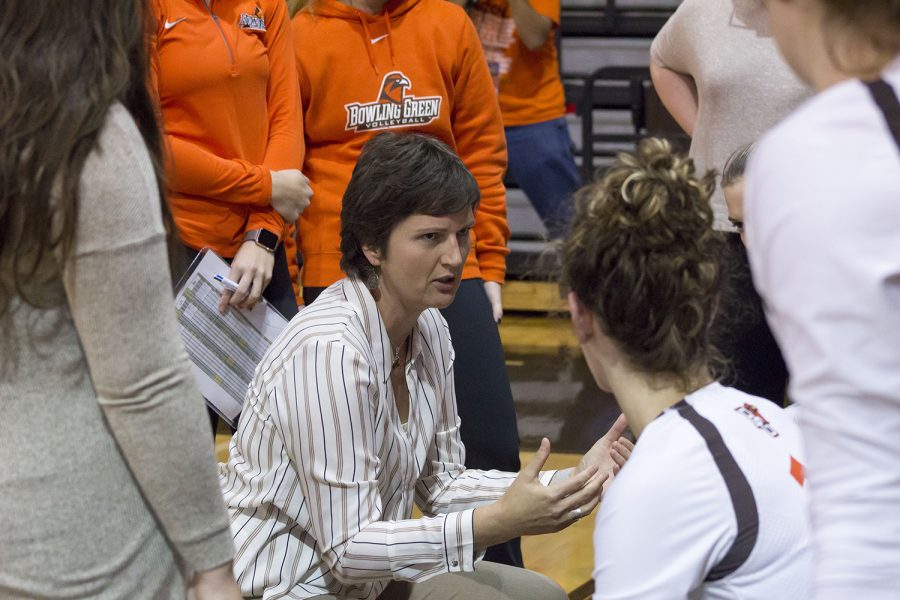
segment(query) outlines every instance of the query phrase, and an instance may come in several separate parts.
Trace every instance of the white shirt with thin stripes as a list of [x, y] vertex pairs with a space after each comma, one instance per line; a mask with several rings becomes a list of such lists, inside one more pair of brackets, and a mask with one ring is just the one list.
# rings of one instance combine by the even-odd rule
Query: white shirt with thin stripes
[[[277, 339], [255, 371], [226, 465], [220, 465], [221, 486], [230, 515], [236, 550], [235, 571], [244, 594], [266, 598], [305, 598], [325, 593], [360, 599], [376, 598], [391, 579], [419, 581], [444, 572], [473, 571], [476, 558], [472, 522], [473, 508], [501, 497], [516, 475], [495, 471], [465, 470], [455, 399], [452, 348], [446, 322], [435, 308], [424, 311], [413, 329], [405, 372], [410, 396], [407, 429], [402, 428], [390, 383], [392, 356], [387, 333], [370, 292], [360, 281], [346, 278], [329, 287], [317, 301], [300, 312]], [[411, 520], [414, 500], [426, 517]], [[554, 472], [545, 472], [540, 479], [546, 484]]]

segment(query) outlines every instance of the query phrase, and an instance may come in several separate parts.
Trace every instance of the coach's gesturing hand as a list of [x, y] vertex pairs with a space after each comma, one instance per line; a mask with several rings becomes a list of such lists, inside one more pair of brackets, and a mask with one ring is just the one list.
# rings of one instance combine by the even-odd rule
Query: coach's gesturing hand
[[562, 481], [545, 487], [539, 480], [540, 471], [550, 454], [550, 441], [544, 437], [539, 448], [528, 465], [521, 470], [516, 479], [501, 499], [490, 505], [476, 509], [473, 519], [476, 547], [480, 549], [523, 535], [530, 535], [556, 532], [570, 525], [579, 518], [587, 515], [597, 506], [603, 484], [608, 474], [598, 474], [596, 465], [590, 465]]

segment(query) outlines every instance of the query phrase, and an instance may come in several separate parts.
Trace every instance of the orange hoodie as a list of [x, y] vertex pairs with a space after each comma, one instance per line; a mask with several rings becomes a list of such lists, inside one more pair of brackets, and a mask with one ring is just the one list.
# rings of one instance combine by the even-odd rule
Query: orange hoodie
[[301, 216], [299, 224], [304, 286], [325, 287], [343, 276], [339, 266], [341, 200], [364, 142], [384, 130], [415, 131], [431, 134], [455, 149], [480, 185], [482, 195], [472, 234], [472, 247], [462, 277], [503, 282], [509, 230], [506, 219], [506, 200], [502, 177], [506, 167], [505, 139], [496, 95], [476, 31], [462, 8], [444, 0], [390, 0], [381, 15], [370, 16], [335, 0], [321, 0], [295, 16], [292, 23], [305, 121], [306, 156], [303, 171], [311, 179], [314, 195], [310, 206]]
[[208, 246], [229, 259], [235, 255], [248, 229], [265, 228], [282, 237], [285, 223], [269, 204], [271, 189], [270, 170], [300, 168], [303, 160], [302, 120], [288, 16], [284, 0], [212, 0], [209, 9], [203, 0], [151, 0], [157, 26], [151, 49], [151, 76], [158, 93], [168, 151], [167, 166], [168, 199], [183, 242], [194, 249]]

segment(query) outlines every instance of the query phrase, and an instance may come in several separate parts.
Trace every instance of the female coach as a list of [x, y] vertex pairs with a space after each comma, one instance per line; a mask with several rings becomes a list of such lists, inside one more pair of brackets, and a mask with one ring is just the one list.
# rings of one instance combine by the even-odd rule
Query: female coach
[[[463, 426], [462, 437], [467, 449], [467, 467], [516, 471], [519, 467], [519, 441], [516, 417], [497, 322], [502, 316], [501, 285], [505, 277], [508, 236], [505, 189], [502, 182], [507, 160], [503, 126], [497, 97], [476, 30], [462, 8], [441, 0], [313, 0], [292, 21], [295, 50], [303, 106], [306, 149], [303, 171], [311, 177], [316, 199], [299, 219], [299, 239], [303, 260], [303, 295], [306, 304], [344, 275], [340, 266], [341, 201], [364, 143], [382, 131], [416, 131], [435, 136], [454, 150], [475, 178], [482, 194], [470, 233], [471, 248], [454, 301], [442, 309], [457, 350], [456, 386]], [[511, 564], [523, 564], [517, 543], [488, 551], [489, 558]]]
[[[453, 375], [455, 353], [440, 309], [452, 302], [460, 282], [479, 196], [478, 184], [457, 156], [440, 141], [418, 134], [382, 134], [366, 144], [344, 195], [341, 232], [342, 268], [348, 273], [299, 314], [275, 342], [257, 370], [220, 481], [232, 519], [239, 582], [245, 595], [267, 597], [391, 599], [564, 599], [566, 594], [547, 578], [527, 570], [477, 560], [486, 547], [520, 535], [557, 531], [589, 513], [598, 503], [602, 485], [628, 454], [628, 443], [617, 439], [626, 425], [622, 417], [572, 472], [539, 472], [550, 451], [545, 439], [532, 462], [519, 473], [465, 469]], [[413, 518], [414, 503], [425, 516]]]

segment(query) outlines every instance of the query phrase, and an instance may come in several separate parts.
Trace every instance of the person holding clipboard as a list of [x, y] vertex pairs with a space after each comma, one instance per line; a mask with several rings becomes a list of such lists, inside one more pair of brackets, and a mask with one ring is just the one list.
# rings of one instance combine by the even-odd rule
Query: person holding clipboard
[[287, 9], [283, 0], [222, 0], [216, 1], [150, 0], [156, 27], [151, 42], [152, 79], [160, 104], [167, 151], [168, 200], [185, 249], [185, 269], [204, 246], [230, 262], [229, 278], [238, 284], [236, 289], [223, 292], [221, 306], [252, 307], [263, 295], [289, 320], [297, 311], [296, 296], [286, 257], [295, 247], [291, 225], [309, 204], [312, 192], [307, 179], [300, 171], [304, 156], [303, 127]]

